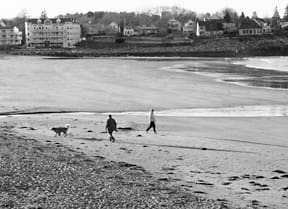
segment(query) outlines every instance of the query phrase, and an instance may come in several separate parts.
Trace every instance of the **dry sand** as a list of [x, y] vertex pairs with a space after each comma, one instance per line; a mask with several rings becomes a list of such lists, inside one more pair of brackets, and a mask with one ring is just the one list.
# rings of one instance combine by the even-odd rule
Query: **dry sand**
[[58, 143], [53, 143], [45, 144], [29, 138], [15, 136], [10, 126], [1, 125], [0, 128], [1, 135], [0, 140], [0, 208], [35, 209], [49, 208], [78, 209], [99, 208], [103, 209], [120, 208], [150, 208], [165, 209], [163, 208], [192, 209], [209, 208], [209, 209], [232, 208], [224, 202], [214, 201], [191, 194], [181, 187], [169, 185], [169, 179], [155, 179], [149, 172], [145, 171], [142, 167], [124, 162], [115, 162], [107, 160], [100, 156], [90, 157], [82, 153], [78, 152]]
[[[123, 161], [142, 166], [159, 178], [168, 178], [173, 180], [174, 184], [181, 185], [195, 193], [220, 201], [227, 201], [236, 206], [247, 207], [252, 205], [261, 207], [276, 208], [286, 208], [288, 202], [287, 179], [288, 171], [287, 156], [288, 142], [285, 137], [287, 133], [286, 125], [288, 120], [286, 117], [264, 118], [192, 118], [158, 117], [158, 134], [144, 132], [147, 125], [147, 118], [142, 116], [116, 116], [117, 121], [120, 128], [132, 128], [132, 130], [119, 129], [116, 135], [116, 143], [109, 142], [107, 133], [103, 132], [107, 115], [97, 114], [88, 115], [74, 114], [67, 115], [55, 114], [53, 115], [34, 115], [14, 117], [9, 117], [5, 120], [9, 124], [15, 126], [14, 130], [21, 136], [25, 136], [46, 143], [60, 143], [91, 156], [101, 155], [112, 161]], [[49, 129], [54, 125], [61, 125], [69, 122], [71, 126], [68, 137], [54, 137], [54, 133]]]

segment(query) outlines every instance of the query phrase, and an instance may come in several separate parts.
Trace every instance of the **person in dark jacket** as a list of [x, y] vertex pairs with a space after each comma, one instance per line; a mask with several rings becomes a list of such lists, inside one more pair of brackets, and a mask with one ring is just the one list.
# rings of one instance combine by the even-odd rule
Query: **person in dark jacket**
[[106, 123], [106, 127], [105, 128], [108, 132], [110, 136], [110, 139], [109, 140], [113, 142], [115, 142], [115, 139], [113, 135], [113, 131], [116, 131], [117, 133], [117, 124], [115, 120], [115, 119], [112, 118], [112, 115], [109, 115], [109, 117]]

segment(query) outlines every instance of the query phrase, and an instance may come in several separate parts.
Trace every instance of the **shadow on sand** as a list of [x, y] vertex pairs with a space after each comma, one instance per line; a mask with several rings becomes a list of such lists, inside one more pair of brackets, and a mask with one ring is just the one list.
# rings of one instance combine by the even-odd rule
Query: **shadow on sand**
[[118, 143], [125, 144], [137, 145], [148, 146], [164, 147], [171, 148], [188, 149], [196, 150], [211, 151], [225, 152], [242, 153], [256, 154], [256, 152], [251, 152], [238, 150], [220, 149], [211, 148], [201, 147], [185, 146], [177, 145], [173, 145], [155, 144], [144, 143], [128, 142], [120, 140], [117, 140]]

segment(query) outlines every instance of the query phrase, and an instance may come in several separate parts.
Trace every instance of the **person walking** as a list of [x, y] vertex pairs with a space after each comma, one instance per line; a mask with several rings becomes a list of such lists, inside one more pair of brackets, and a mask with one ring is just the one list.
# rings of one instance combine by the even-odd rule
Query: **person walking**
[[106, 127], [105, 128], [108, 132], [110, 136], [110, 139], [109, 140], [113, 142], [115, 142], [115, 139], [113, 135], [113, 131], [116, 131], [117, 133], [117, 124], [115, 120], [115, 119], [112, 118], [112, 115], [109, 115], [109, 117], [106, 123]]
[[156, 127], [156, 120], [154, 112], [154, 109], [151, 109], [149, 116], [150, 123], [148, 128], [146, 130], [147, 133], [152, 127], [155, 134], [156, 132], [157, 134]]

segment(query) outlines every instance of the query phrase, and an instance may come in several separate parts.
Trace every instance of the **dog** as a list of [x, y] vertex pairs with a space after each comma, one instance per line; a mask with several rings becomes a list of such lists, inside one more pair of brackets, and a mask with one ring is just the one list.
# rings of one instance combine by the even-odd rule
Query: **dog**
[[61, 136], [61, 133], [63, 133], [66, 138], [68, 130], [70, 127], [70, 126], [71, 125], [67, 124], [63, 127], [52, 127], [51, 130], [55, 132], [55, 136], [54, 137], [58, 136], [56, 135]]

